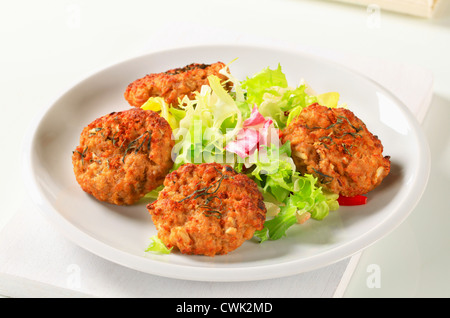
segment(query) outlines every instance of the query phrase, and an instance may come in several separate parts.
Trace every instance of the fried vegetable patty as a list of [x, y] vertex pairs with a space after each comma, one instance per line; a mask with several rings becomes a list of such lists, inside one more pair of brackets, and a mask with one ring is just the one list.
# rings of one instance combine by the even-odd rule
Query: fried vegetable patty
[[174, 142], [172, 138], [172, 131], [166, 120], [153, 111], [148, 111], [137, 108], [119, 112], [113, 112], [97, 119], [84, 128], [81, 134], [79, 143], [72, 155], [73, 168], [77, 181], [83, 190], [99, 200], [118, 205], [129, 205], [135, 203], [147, 193], [161, 185], [173, 164], [171, 153]]
[[[170, 105], [174, 106], [178, 105], [178, 100], [183, 99], [185, 95], [190, 99], [194, 99], [195, 92], [199, 92], [202, 85], [209, 85], [207, 77], [211, 75], [215, 75], [225, 82], [227, 78], [218, 72], [226, 66], [221, 62], [211, 64], [207, 64], [193, 63], [184, 67], [172, 69], [162, 73], [155, 73], [149, 74], [142, 78], [136, 80], [128, 85], [124, 94], [125, 98], [131, 106], [140, 107], [151, 97], [162, 97]], [[231, 82], [223, 83], [227, 89], [231, 89]]]
[[146, 206], [158, 231], [158, 236], [167, 247], [174, 247], [186, 254], [195, 254], [211, 256], [229, 253], [239, 247], [247, 240], [253, 237], [254, 230], [262, 230], [266, 215], [266, 209], [262, 195], [259, 191], [255, 182], [245, 175], [236, 173], [230, 166], [216, 163], [204, 163], [199, 165], [187, 164], [168, 174], [164, 182], [164, 188], [159, 194], [157, 200]]
[[324, 188], [340, 195], [350, 197], [365, 194], [377, 187], [390, 172], [390, 156], [383, 156], [383, 147], [381, 141], [367, 129], [366, 125], [349, 110], [342, 108], [329, 108], [317, 104], [313, 104], [303, 109], [299, 116], [284, 129], [281, 134], [281, 139], [283, 143], [290, 141], [293, 158], [298, 170], [303, 173], [314, 174]]

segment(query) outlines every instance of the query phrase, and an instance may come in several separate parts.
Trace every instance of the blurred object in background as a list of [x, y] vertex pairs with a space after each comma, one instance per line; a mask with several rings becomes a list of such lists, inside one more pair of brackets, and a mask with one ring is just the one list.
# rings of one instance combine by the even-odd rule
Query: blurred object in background
[[422, 17], [428, 18], [432, 18], [437, 10], [438, 4], [442, 2], [441, 0], [331, 0], [342, 2], [361, 5], [372, 6], [377, 5], [381, 9]]

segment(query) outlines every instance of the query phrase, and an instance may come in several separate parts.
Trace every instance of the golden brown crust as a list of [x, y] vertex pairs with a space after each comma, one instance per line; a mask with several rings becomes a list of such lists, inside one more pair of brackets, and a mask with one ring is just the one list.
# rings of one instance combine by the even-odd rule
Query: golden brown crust
[[171, 157], [171, 151], [174, 144], [172, 137], [172, 131], [166, 120], [153, 111], [145, 111], [139, 108], [135, 108], [120, 112], [114, 112], [96, 119], [82, 130], [79, 143], [72, 155], [73, 168], [76, 178], [82, 189], [99, 200], [118, 205], [127, 205], [135, 203], [147, 193], [162, 184], [165, 177], [173, 165]]
[[299, 171], [303, 173], [309, 173], [315, 175], [324, 188], [341, 195], [350, 197], [367, 193], [377, 187], [388, 174], [390, 170], [390, 158], [383, 156], [383, 147], [381, 142], [378, 138], [368, 131], [366, 125], [349, 110], [342, 108], [328, 108], [318, 104], [314, 104], [303, 109], [299, 116], [284, 129], [281, 134], [281, 139], [283, 143], [290, 141], [293, 159]]
[[[179, 100], [186, 96], [190, 99], [194, 99], [194, 93], [200, 91], [201, 85], [209, 85], [207, 77], [210, 75], [216, 75], [224, 82], [227, 78], [218, 72], [226, 66], [221, 62], [211, 64], [205, 64], [193, 63], [184, 67], [172, 69], [162, 73], [155, 73], [147, 75], [144, 77], [136, 80], [128, 85], [124, 94], [125, 98], [131, 106], [138, 107], [142, 106], [150, 97], [162, 97], [169, 105], [176, 106]], [[231, 89], [231, 82], [227, 82], [224, 87]]]
[[243, 242], [253, 237], [254, 231], [262, 229], [265, 220], [266, 210], [262, 195], [259, 191], [255, 182], [245, 175], [236, 173], [230, 166], [213, 163], [205, 163], [197, 165], [186, 164], [169, 174], [164, 181], [164, 188], [160, 193], [157, 200], [146, 206], [158, 231], [158, 237], [169, 247], [175, 247], [183, 253], [190, 254], [197, 254], [211, 256], [228, 253], [241, 246]]

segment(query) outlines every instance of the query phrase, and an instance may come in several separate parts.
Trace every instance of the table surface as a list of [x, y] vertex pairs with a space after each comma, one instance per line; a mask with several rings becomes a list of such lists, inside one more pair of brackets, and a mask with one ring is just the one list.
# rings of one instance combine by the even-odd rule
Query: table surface
[[[364, 7], [314, 0], [248, 0], [134, 1], [121, 2], [53, 1], [40, 1], [2, 2], [0, 6], [1, 45], [0, 56], [0, 85], [2, 93], [1, 108], [4, 120], [0, 126], [3, 154], [0, 163], [1, 174], [0, 191], [2, 206], [0, 217], [0, 230], [16, 212], [17, 203], [27, 199], [20, 173], [21, 142], [26, 128], [40, 109], [75, 82], [96, 70], [140, 54], [150, 46], [145, 40], [171, 21], [194, 23], [200, 26], [222, 28], [257, 36], [263, 36], [292, 43], [416, 65], [432, 70], [434, 77], [433, 101], [422, 125], [428, 139], [432, 156], [431, 173], [428, 186], [420, 202], [408, 218], [393, 232], [364, 251], [343, 297], [450, 297], [450, 237], [446, 228], [450, 217], [450, 204], [446, 198], [450, 175], [450, 64], [450, 10], [447, 0], [433, 19], [425, 19], [382, 11], [375, 12]], [[382, 284], [374, 286], [370, 280], [375, 271], [379, 272]]]

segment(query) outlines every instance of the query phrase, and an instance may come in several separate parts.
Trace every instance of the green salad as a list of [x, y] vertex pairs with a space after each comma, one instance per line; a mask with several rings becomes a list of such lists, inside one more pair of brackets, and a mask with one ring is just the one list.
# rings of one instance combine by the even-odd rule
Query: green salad
[[[186, 98], [180, 101], [178, 107], [169, 107], [161, 97], [152, 97], [141, 108], [156, 111], [170, 123], [175, 141], [173, 152], [174, 170], [186, 163], [201, 163], [216, 162], [232, 166], [237, 172], [246, 174], [255, 181], [264, 197], [267, 210], [267, 218], [263, 229], [255, 232], [255, 236], [261, 242], [280, 239], [286, 235], [286, 231], [293, 225], [303, 223], [309, 219], [322, 220], [332, 211], [339, 208], [338, 195], [326, 191], [319, 186], [317, 178], [312, 175], [298, 173], [291, 155], [291, 150], [289, 142], [282, 144], [279, 137], [280, 130], [287, 126], [306, 106], [317, 102], [328, 107], [338, 107], [339, 93], [332, 92], [318, 95], [302, 81], [297, 87], [290, 87], [280, 65], [273, 69], [269, 67], [243, 80], [238, 80], [225, 68], [221, 71], [233, 84], [233, 89], [229, 91], [225, 90], [219, 78], [213, 75], [208, 77], [209, 86], [204, 85], [193, 100]], [[158, 242], [154, 242], [149, 249], [165, 250]], [[156, 199], [159, 188], [146, 195]]]

